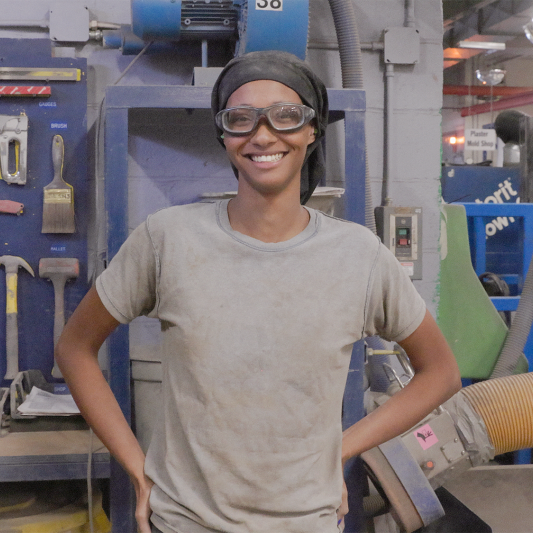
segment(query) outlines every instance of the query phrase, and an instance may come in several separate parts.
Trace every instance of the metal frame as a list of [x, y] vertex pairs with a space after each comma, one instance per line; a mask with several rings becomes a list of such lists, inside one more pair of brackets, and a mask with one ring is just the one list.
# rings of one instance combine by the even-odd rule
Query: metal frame
[[[108, 260], [114, 256], [128, 235], [128, 116], [131, 109], [211, 109], [211, 88], [188, 86], [144, 86], [112, 86], [107, 88], [104, 108], [105, 124], [104, 148], [105, 152], [105, 190], [108, 221]], [[344, 119], [345, 129], [345, 210], [347, 219], [364, 225], [365, 201], [365, 139], [364, 116], [366, 104], [364, 91], [352, 89], [328, 89], [330, 109], [330, 122]], [[128, 327], [122, 325], [107, 339], [110, 363], [109, 383], [127, 419], [131, 423], [130, 369]], [[111, 463], [110, 496], [111, 521], [114, 533], [134, 531], [134, 494], [127, 475], [113, 459]], [[363, 365], [362, 346], [354, 349], [350, 373], [349, 382], [360, 383], [345, 401], [345, 411], [354, 422], [363, 415], [362, 386]], [[358, 528], [345, 531], [358, 531]]]
[[[43, 107], [44, 100], [23, 98], [13, 99], [3, 98], [0, 104], [0, 114], [15, 115], [25, 111], [29, 119], [28, 181], [25, 187], [6, 186], [2, 184], [1, 197], [19, 201], [29, 207], [28, 213], [20, 217], [3, 217], [1, 222], [2, 234], [11, 237], [1, 244], [0, 255], [11, 253], [23, 256], [36, 270], [36, 278], [27, 283], [19, 281], [19, 307], [26, 310], [25, 333], [20, 335], [20, 370], [37, 369], [49, 376], [53, 361], [53, 335], [54, 293], [50, 283], [39, 279], [36, 267], [40, 258], [66, 255], [79, 258], [82, 271], [77, 280], [71, 282], [65, 292], [65, 310], [67, 315], [74, 310], [89, 287], [86, 276], [88, 207], [87, 161], [87, 59], [53, 58], [50, 39], [2, 39], [2, 64], [23, 67], [34, 67], [38, 65], [44, 69], [67, 68], [81, 71], [80, 81], [66, 81], [51, 80], [45, 84], [51, 86], [51, 96]], [[74, 186], [77, 218], [77, 230], [75, 234], [42, 235], [37, 206], [42, 205], [42, 188], [49, 183], [53, 175], [51, 152], [51, 141], [54, 133], [61, 133], [65, 141], [65, 180]], [[57, 454], [53, 446], [43, 446], [51, 453], [40, 455], [27, 455], [26, 447], [20, 446], [20, 455], [0, 455], [0, 482], [86, 479], [87, 473], [88, 453]], [[92, 474], [96, 479], [109, 477], [109, 455], [107, 451], [93, 454]], [[46, 432], [28, 430], [25, 435], [36, 442], [45, 441]], [[0, 318], [0, 331], [4, 331], [5, 313]], [[0, 452], [5, 438], [9, 439], [10, 435], [0, 438]], [[4, 375], [3, 367], [0, 376]]]
[[[474, 230], [473, 262], [475, 271], [478, 276], [486, 271], [486, 239], [485, 218], [502, 217], [512, 217], [520, 219], [523, 232], [523, 240], [519, 243], [522, 248], [522, 270], [518, 285], [522, 287], [526, 277], [533, 254], [533, 204], [501, 203], [464, 203], [467, 217], [473, 218]], [[498, 311], [516, 311], [521, 296], [512, 296], [510, 297], [490, 297], [492, 302]], [[533, 336], [530, 330], [524, 351], [529, 364], [529, 370], [533, 369]], [[520, 464], [531, 464], [531, 449], [515, 451], [515, 463]]]
[[[66, 455], [34, 455], [2, 457], [0, 467], [0, 479], [5, 482], [59, 480], [70, 479], [87, 479], [88, 454], [68, 454]], [[104, 453], [93, 453], [92, 462], [92, 478], [110, 478], [109, 453]]]
[[[463, 203], [466, 211], [466, 216], [474, 219], [474, 245], [472, 250], [474, 270], [478, 276], [486, 271], [486, 233], [485, 226], [487, 217], [508, 217], [520, 218], [523, 230], [522, 253], [523, 260], [522, 265], [520, 286], [522, 286], [527, 274], [533, 253], [533, 204], [500, 203]], [[498, 311], [513, 311], [518, 308], [519, 296], [514, 297], [491, 297], [492, 301]]]

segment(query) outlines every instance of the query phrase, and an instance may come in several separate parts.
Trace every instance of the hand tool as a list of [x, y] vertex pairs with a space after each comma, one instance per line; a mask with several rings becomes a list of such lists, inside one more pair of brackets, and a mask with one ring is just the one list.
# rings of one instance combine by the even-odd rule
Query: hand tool
[[[61, 334], [65, 323], [64, 310], [64, 288], [67, 280], [79, 277], [79, 261], [75, 258], [42, 258], [39, 262], [39, 277], [49, 279], [53, 283], [55, 298], [54, 331], [54, 350]], [[60, 378], [62, 375], [54, 359], [54, 366], [52, 372], [53, 377]]]
[[0, 200], [0, 213], [5, 213], [19, 215], [23, 214], [24, 204], [15, 201], [7, 200]]
[[[0, 177], [10, 184], [25, 185], [27, 177], [27, 142], [28, 118], [24, 112], [18, 116], [0, 115]], [[10, 150], [10, 146], [13, 142], [15, 146], [15, 165], [9, 160]], [[15, 166], [15, 172], [12, 174], [8, 171]]]
[[65, 182], [62, 177], [64, 157], [64, 142], [61, 135], [54, 135], [52, 142], [52, 157], [54, 172], [53, 180], [44, 188], [43, 209], [42, 233], [75, 233], [74, 202], [73, 187]]
[[6, 272], [6, 351], [7, 367], [4, 379], [13, 379], [18, 372], [18, 328], [17, 315], [18, 311], [17, 306], [17, 276], [19, 267], [23, 267], [34, 277], [34, 272], [30, 265], [23, 259], [16, 256], [5, 255], [0, 257], [0, 264], [3, 264]]

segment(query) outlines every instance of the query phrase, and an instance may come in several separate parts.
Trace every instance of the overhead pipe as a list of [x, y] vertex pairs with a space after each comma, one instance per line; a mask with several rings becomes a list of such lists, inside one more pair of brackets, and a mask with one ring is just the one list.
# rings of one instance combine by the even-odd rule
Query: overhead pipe
[[443, 95], [472, 96], [514, 96], [521, 95], [525, 93], [533, 92], [533, 87], [520, 87], [498, 86], [491, 87], [487, 86], [448, 85], [443, 85]]
[[486, 103], [465, 107], [461, 109], [461, 116], [463, 117], [476, 115], [493, 111], [508, 109], [529, 105], [533, 104], [533, 91], [531, 91], [520, 95], [503, 99], [493, 102]]

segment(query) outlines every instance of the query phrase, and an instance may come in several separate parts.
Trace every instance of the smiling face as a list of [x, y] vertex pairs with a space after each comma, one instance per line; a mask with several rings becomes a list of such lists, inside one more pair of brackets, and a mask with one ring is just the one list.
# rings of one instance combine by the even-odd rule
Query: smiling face
[[[300, 176], [308, 145], [315, 140], [314, 127], [308, 123], [295, 133], [279, 133], [270, 128], [265, 117], [261, 117], [257, 128], [248, 135], [236, 137], [225, 133], [224, 143], [230, 160], [237, 169], [239, 177], [239, 194], [249, 188], [263, 195], [274, 195], [286, 191], [296, 194], [299, 202]], [[282, 84], [271, 80], [258, 80], [244, 84], [232, 93], [225, 108], [245, 105], [259, 108], [263, 108], [278, 103], [290, 103], [303, 104], [297, 92]]]

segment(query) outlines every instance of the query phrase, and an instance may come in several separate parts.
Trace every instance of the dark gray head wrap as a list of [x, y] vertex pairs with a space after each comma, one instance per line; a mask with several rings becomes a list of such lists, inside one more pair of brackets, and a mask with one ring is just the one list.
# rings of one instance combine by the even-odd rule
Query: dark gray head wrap
[[[322, 142], [328, 122], [328, 100], [326, 88], [321, 80], [315, 75], [307, 64], [294, 55], [280, 51], [251, 52], [233, 59], [228, 63], [219, 76], [213, 88], [211, 106], [214, 115], [224, 108], [231, 94], [241, 86], [249, 82], [259, 80], [271, 80], [280, 82], [295, 91], [300, 97], [303, 103], [314, 109], [316, 114], [315, 121], [317, 131], [315, 141], [308, 146], [305, 160], [301, 175], [301, 184], [300, 195], [301, 203], [305, 204], [318, 184], [325, 175], [325, 169], [324, 148]], [[217, 127], [218, 139], [220, 143], [224, 144], [220, 136], [224, 132]]]

